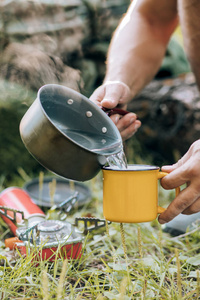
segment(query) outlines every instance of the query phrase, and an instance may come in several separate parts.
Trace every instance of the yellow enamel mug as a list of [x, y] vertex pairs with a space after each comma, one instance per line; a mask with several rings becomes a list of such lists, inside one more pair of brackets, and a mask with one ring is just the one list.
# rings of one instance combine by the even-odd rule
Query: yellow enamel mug
[[[128, 165], [127, 169], [112, 168], [108, 167], [103, 167], [103, 212], [105, 219], [113, 222], [126, 223], [135, 223], [148, 222], [157, 218], [158, 214], [162, 213], [165, 209], [159, 206], [158, 205], [158, 180], [168, 174], [164, 172], [161, 172], [159, 167], [147, 165]], [[180, 188], [176, 188], [176, 196], [179, 192]]]

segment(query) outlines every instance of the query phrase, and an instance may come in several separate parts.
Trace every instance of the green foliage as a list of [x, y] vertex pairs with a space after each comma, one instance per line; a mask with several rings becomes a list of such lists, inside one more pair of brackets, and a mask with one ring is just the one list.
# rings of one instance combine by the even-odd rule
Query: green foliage
[[[199, 251], [200, 245], [199, 228], [175, 238], [163, 232], [159, 222], [155, 221], [151, 223], [135, 224], [123, 224], [120, 231], [120, 224], [114, 223], [108, 225], [108, 229], [100, 230], [85, 236], [83, 243], [83, 252], [81, 258], [77, 260], [70, 260], [58, 259], [53, 263], [46, 261], [40, 261], [36, 264], [33, 259], [35, 252], [24, 257], [18, 252], [5, 249], [3, 241], [8, 230], [4, 223], [0, 224], [1, 242], [0, 247], [1, 251], [0, 262], [0, 299], [7, 299], [75, 299], [164, 299], [168, 300], [189, 299], [198, 299], [200, 295], [200, 277], [199, 270], [200, 260]], [[76, 217], [90, 214], [93, 216], [102, 218], [102, 178], [100, 173], [97, 178], [88, 183], [92, 191], [93, 199], [83, 207], [75, 210], [67, 217], [67, 221], [73, 223]], [[124, 248], [121, 229], [123, 230], [124, 242], [126, 247]]]

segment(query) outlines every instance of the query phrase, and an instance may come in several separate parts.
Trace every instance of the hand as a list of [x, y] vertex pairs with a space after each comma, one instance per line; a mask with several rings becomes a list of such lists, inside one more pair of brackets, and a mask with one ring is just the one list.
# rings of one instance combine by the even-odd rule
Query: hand
[[172, 202], [168, 207], [166, 211], [161, 214], [158, 219], [161, 224], [168, 222], [181, 213], [186, 214], [191, 214], [196, 213], [200, 211], [200, 140], [193, 143], [188, 151], [176, 164], [169, 166], [163, 166], [162, 171], [171, 173], [161, 180], [161, 185], [166, 189], [172, 189], [180, 186], [186, 184], [186, 186], [180, 193]]
[[[131, 93], [129, 87], [125, 83], [118, 81], [108, 81], [102, 85], [94, 91], [90, 98], [91, 101], [95, 102], [98, 106], [108, 108], [112, 108], [119, 107], [123, 109], [126, 109], [128, 101], [132, 99]], [[123, 140], [130, 138], [137, 130], [141, 126], [141, 122], [137, 118], [136, 114], [132, 113], [129, 113], [123, 116], [116, 114], [110, 117], [117, 127], [121, 135]]]

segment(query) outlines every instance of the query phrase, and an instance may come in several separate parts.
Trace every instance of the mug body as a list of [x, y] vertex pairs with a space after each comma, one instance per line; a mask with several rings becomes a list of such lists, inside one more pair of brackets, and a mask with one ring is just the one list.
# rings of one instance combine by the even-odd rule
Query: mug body
[[148, 222], [157, 218], [158, 210], [158, 179], [159, 167], [146, 165], [128, 165], [128, 169], [116, 169], [105, 167], [102, 169], [103, 173], [103, 211], [105, 219], [113, 222], [128, 223], [133, 223]]

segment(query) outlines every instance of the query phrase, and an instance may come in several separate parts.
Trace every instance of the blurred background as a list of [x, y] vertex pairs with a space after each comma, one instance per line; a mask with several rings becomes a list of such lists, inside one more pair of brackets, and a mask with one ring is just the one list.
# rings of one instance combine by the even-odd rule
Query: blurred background
[[[31, 176], [36, 176], [43, 168], [32, 157], [25, 148], [19, 135], [19, 124], [23, 115], [36, 97], [38, 89], [43, 85], [49, 83], [57, 83], [74, 89], [89, 97], [96, 87], [101, 84], [105, 73], [105, 62], [107, 50], [113, 33], [131, 1], [125, 0], [44, 0], [33, 1], [23, 0], [3, 0], [0, 4], [0, 139], [0, 184], [5, 187], [12, 183], [15, 177], [22, 173]], [[134, 137], [127, 141], [124, 146], [127, 157], [129, 163], [149, 163], [158, 165], [171, 164], [181, 157], [188, 149], [191, 143], [199, 138], [200, 128], [200, 118], [199, 95], [193, 75], [190, 70], [188, 62], [183, 50], [181, 33], [179, 27], [170, 41], [160, 70], [154, 79], [130, 104], [128, 109], [137, 113], [143, 125]]]

